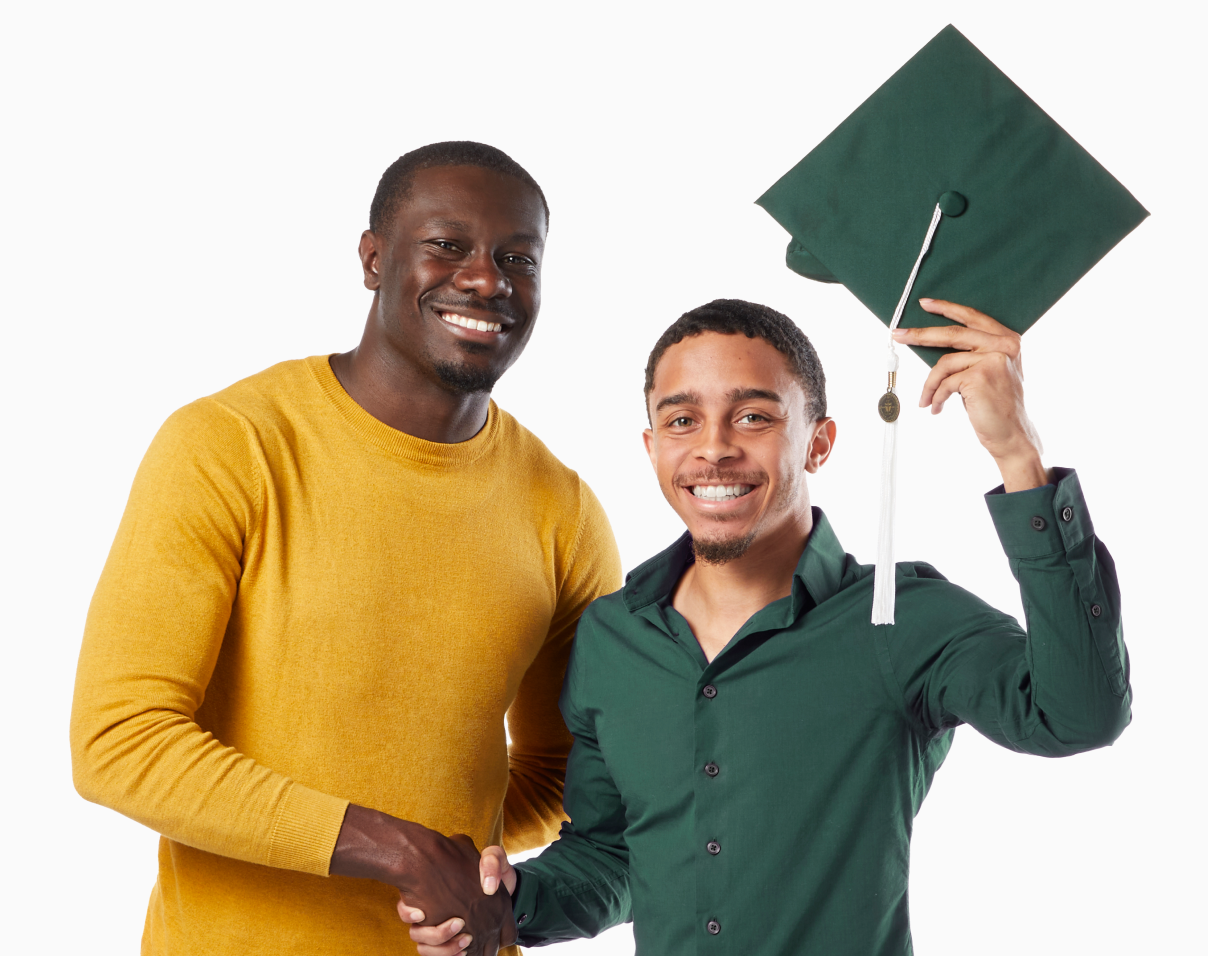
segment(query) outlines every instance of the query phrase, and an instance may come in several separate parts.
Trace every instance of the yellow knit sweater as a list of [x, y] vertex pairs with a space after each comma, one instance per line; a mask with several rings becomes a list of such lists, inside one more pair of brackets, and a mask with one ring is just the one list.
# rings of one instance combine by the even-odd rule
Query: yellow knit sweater
[[71, 731], [75, 784], [85, 798], [112, 807], [161, 833], [158, 876], [147, 913], [144, 954], [395, 954], [415, 951], [394, 909], [398, 893], [381, 883], [327, 876], [329, 860], [349, 800], [449, 833], [466, 832], [481, 846], [501, 841], [512, 851], [548, 843], [561, 821], [562, 778], [570, 740], [556, 705], [573, 630], [586, 604], [620, 585], [619, 559], [607, 519], [589, 488], [513, 418], [491, 403], [487, 426], [469, 442], [439, 445], [404, 434], [372, 418], [346, 395], [324, 356], [279, 365], [175, 412], [159, 432], [139, 469], [127, 508], [89, 611], [77, 677]]

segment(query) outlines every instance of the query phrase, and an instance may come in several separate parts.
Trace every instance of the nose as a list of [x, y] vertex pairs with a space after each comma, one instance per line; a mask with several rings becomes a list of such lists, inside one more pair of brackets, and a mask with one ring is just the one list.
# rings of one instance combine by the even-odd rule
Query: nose
[[482, 251], [466, 261], [454, 278], [454, 284], [461, 291], [472, 291], [484, 299], [507, 298], [512, 294], [512, 282], [500, 269], [498, 264], [490, 254]]
[[715, 465], [732, 458], [741, 457], [742, 452], [734, 442], [734, 433], [727, 419], [708, 421], [700, 431], [698, 444], [695, 450], [696, 457]]

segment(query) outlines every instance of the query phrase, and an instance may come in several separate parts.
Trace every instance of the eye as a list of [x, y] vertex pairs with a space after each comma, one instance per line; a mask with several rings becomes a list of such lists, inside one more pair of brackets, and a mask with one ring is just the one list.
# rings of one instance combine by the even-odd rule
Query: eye
[[513, 265], [531, 266], [536, 265], [534, 261], [528, 257], [518, 254], [508, 254], [503, 257], [503, 261], [508, 264]]
[[458, 245], [454, 242], [450, 240], [440, 239], [430, 240], [431, 244], [443, 250], [450, 251], [460, 251]]
[[670, 427], [688, 427], [692, 425], [693, 421], [690, 417], [684, 416], [679, 416], [672, 420], [668, 423]]
[[747, 413], [740, 417], [738, 421], [745, 424], [755, 424], [769, 421], [766, 417], [758, 413], [750, 412], [752, 413]]

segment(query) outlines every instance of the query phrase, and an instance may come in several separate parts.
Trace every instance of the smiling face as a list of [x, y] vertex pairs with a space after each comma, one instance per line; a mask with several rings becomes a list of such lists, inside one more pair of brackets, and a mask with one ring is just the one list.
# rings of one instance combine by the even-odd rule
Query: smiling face
[[540, 270], [547, 228], [543, 203], [537, 191], [514, 177], [472, 166], [447, 166], [417, 170], [409, 195], [383, 233], [365, 232], [360, 243], [366, 288], [374, 289], [382, 335], [395, 355], [454, 392], [488, 391], [520, 355], [532, 332], [540, 304]]
[[780, 536], [799, 535], [809, 528], [810, 504], [805, 474], [816, 472], [829, 455], [836, 431], [832, 419], [808, 420], [805, 394], [786, 357], [763, 339], [711, 332], [688, 337], [667, 349], [658, 363], [648, 401], [652, 427], [645, 432], [645, 443], [664, 495], [691, 532], [698, 562], [723, 563], [741, 557], [751, 547]]

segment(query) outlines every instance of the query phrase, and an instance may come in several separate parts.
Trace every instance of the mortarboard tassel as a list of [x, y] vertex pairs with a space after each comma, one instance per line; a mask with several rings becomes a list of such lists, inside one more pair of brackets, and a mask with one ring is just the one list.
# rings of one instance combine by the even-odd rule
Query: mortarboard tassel
[[888, 363], [888, 389], [877, 406], [884, 423], [881, 505], [877, 556], [875, 568], [873, 604], [871, 621], [873, 625], [894, 624], [895, 600], [896, 593], [893, 540], [896, 482], [896, 423], [900, 410], [900, 403], [895, 393], [899, 361], [892, 333], [898, 326], [912, 290], [922, 262], [930, 246], [943, 212], [937, 203], [921, 249], [889, 325]]

